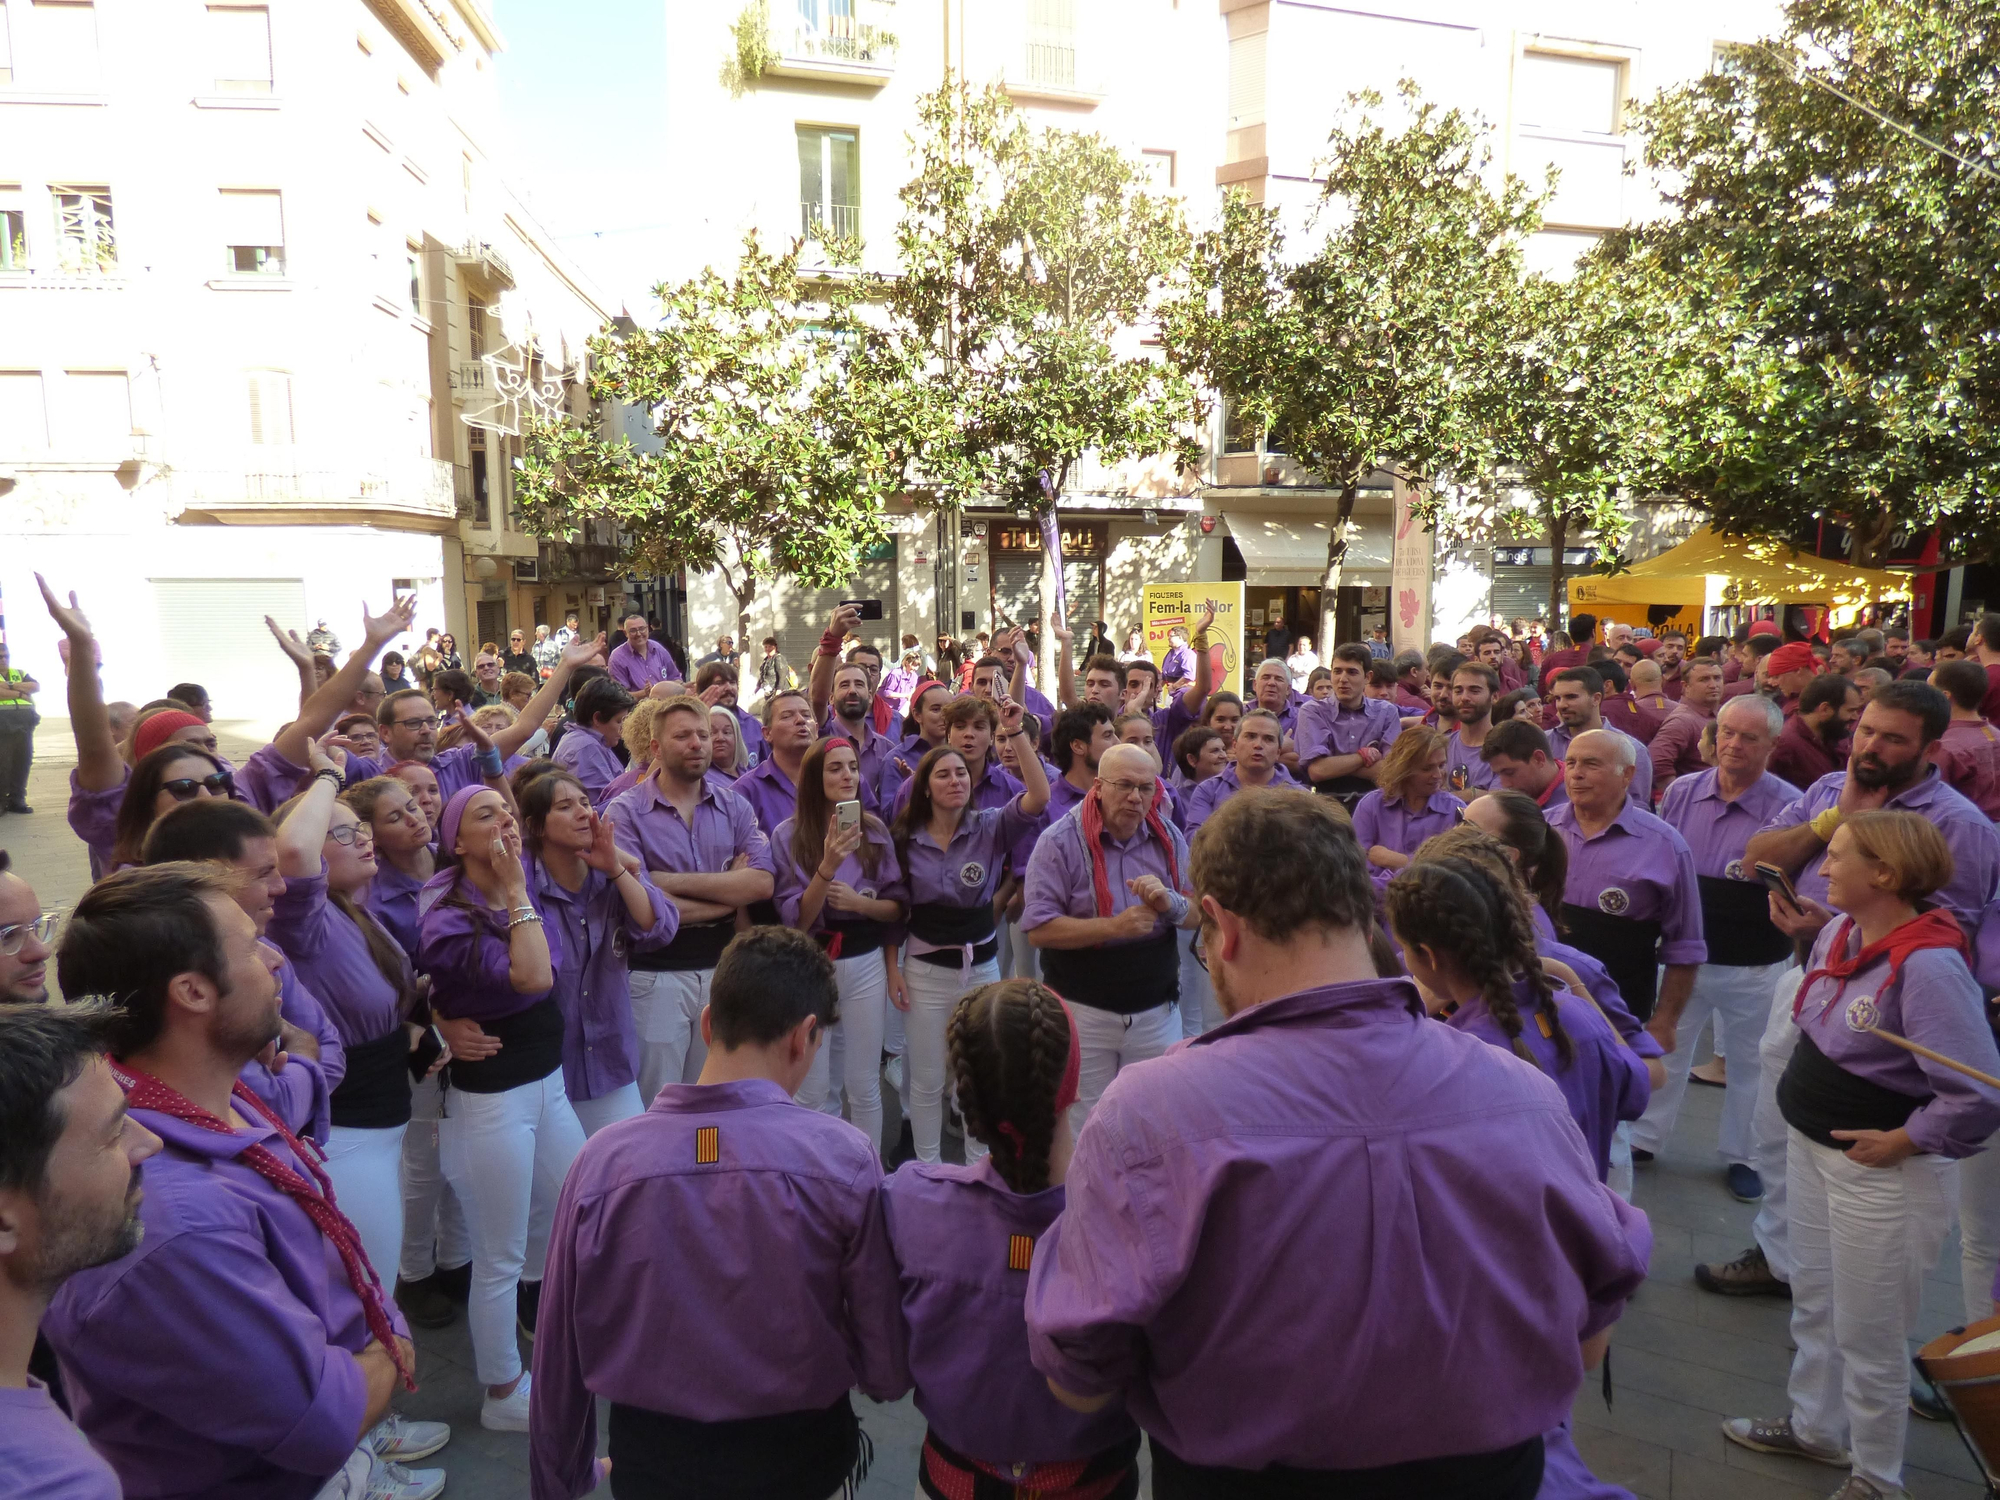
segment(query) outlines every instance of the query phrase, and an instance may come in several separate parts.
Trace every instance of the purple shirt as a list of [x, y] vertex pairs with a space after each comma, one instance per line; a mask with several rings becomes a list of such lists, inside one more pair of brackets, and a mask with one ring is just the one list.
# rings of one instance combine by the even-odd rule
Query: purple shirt
[[[906, 905], [909, 899], [893, 843], [885, 830], [879, 832], [864, 825], [864, 846], [875, 850], [876, 868], [871, 876], [863, 865], [859, 849], [845, 857], [837, 868], [834, 879], [848, 885], [864, 898], [896, 901]], [[800, 870], [791, 850], [797, 821], [788, 819], [776, 829], [770, 844], [775, 869], [774, 897], [782, 924], [797, 927], [803, 894], [813, 872]], [[815, 935], [827, 934], [868, 919], [836, 911], [825, 903], [808, 931]]]
[[[1600, 1184], [1584, 1142], [1555, 1083], [1482, 1042], [1421, 1017], [1408, 980], [1372, 980], [1308, 990], [1255, 1005], [1154, 1061], [1120, 1071], [1083, 1128], [1067, 1178], [1068, 1208], [1037, 1244], [1026, 1303], [1034, 1365], [1067, 1390], [1088, 1395], [1120, 1392], [1139, 1425], [1189, 1463], [1238, 1467], [1358, 1468], [1510, 1447], [1559, 1424], [1584, 1377], [1578, 1342], [1609, 1326], [1645, 1276], [1651, 1241], [1645, 1218]], [[1429, 1394], [1458, 1388], [1483, 1392], [1440, 1422]]]
[[988, 1159], [975, 1166], [907, 1162], [886, 1181], [883, 1200], [888, 1234], [898, 1266], [908, 1366], [918, 1408], [949, 1448], [1002, 1468], [1086, 1459], [1132, 1436], [1135, 1424], [1116, 1404], [1089, 1416], [1058, 1403], [1030, 1360], [1024, 1303], [1028, 1269], [1011, 1269], [1008, 1249], [1015, 1236], [1037, 1241], [1065, 1207], [1063, 1186], [1023, 1195], [1009, 1189]]
[[1179, 736], [1197, 722], [1196, 715], [1186, 707], [1186, 698], [1190, 689], [1184, 689], [1173, 694], [1165, 707], [1150, 711], [1154, 729], [1155, 746], [1164, 760], [1171, 762], [1173, 745]]
[[112, 872], [114, 866], [112, 857], [116, 839], [115, 822], [131, 775], [128, 767], [123, 769], [119, 782], [112, 787], [92, 791], [81, 788], [76, 768], [71, 771], [67, 820], [74, 833], [87, 846], [93, 882]]
[[[1590, 1151], [1600, 1183], [1607, 1177], [1613, 1136], [1618, 1122], [1636, 1120], [1644, 1113], [1652, 1087], [1645, 1064], [1638, 1054], [1625, 1046], [1607, 1018], [1591, 1003], [1557, 984], [1555, 994], [1558, 1017], [1576, 1052], [1569, 1065], [1562, 1064], [1555, 1040], [1542, 1034], [1529, 983], [1525, 976], [1515, 982], [1514, 995], [1521, 1022], [1520, 1040], [1534, 1056], [1536, 1066], [1559, 1087]], [[1515, 1057], [1511, 1042], [1481, 996], [1461, 1005], [1446, 1024], [1486, 1041]]]
[[1708, 769], [1696, 775], [1680, 777], [1669, 786], [1662, 799], [1658, 816], [1678, 831], [1693, 855], [1697, 875], [1757, 883], [1755, 872], [1745, 868], [1743, 856], [1747, 841], [1801, 795], [1796, 787], [1767, 772], [1733, 801], [1724, 800], [1720, 792], [1719, 770]]
[[281, 754], [273, 743], [259, 748], [235, 774], [235, 784], [242, 798], [268, 814], [298, 793], [311, 778], [312, 773], [309, 767], [296, 764]]
[[[1028, 933], [1058, 917], [1098, 918], [1092, 867], [1082, 828], [1080, 811], [1073, 811], [1052, 823], [1036, 844], [1027, 868], [1021, 929]], [[1106, 826], [1099, 835], [1111, 899], [1110, 917], [1132, 906], [1145, 904], [1127, 888], [1126, 881], [1146, 875], [1158, 876], [1172, 891], [1187, 892], [1189, 854], [1186, 840], [1170, 822], [1164, 825], [1172, 847], [1172, 862], [1149, 826], [1143, 821], [1129, 839], [1118, 841]], [[1172, 926], [1164, 915], [1156, 915], [1151, 930], [1141, 938], [1123, 940], [1127, 943], [1151, 940]]]
[[[968, 806], [972, 809], [997, 808], [1009, 804], [1024, 791], [1022, 783], [1002, 766], [996, 754], [989, 753], [983, 763], [979, 777], [973, 786]], [[1010, 865], [1016, 873], [1024, 871], [1035, 840], [1047, 824], [1049, 813], [1045, 807], [1010, 852]], [[886, 823], [900, 816], [909, 803], [912, 780], [905, 780], [899, 786], [888, 810], [881, 814]]]
[[[895, 1268], [883, 1219], [880, 1164], [874, 1148], [853, 1125], [799, 1106], [774, 1081], [753, 1079], [707, 1086], [667, 1084], [645, 1114], [609, 1126], [587, 1141], [564, 1183], [551, 1238], [534, 1351], [530, 1456], [533, 1491], [542, 1500], [581, 1495], [592, 1488], [599, 1398], [702, 1423], [825, 1409], [856, 1386], [876, 1400], [896, 1400], [908, 1387], [897, 1309]], [[701, 1163], [705, 1130], [716, 1160]]]
[[[1794, 1013], [1800, 1028], [1829, 1060], [1851, 1073], [1899, 1093], [1929, 1100], [1909, 1117], [1904, 1127], [1920, 1150], [1956, 1159], [1979, 1152], [2000, 1125], [2000, 1092], [1846, 1024], [1845, 1010], [1855, 998], [1872, 996], [1880, 1016], [1875, 1025], [1991, 1074], [2000, 1073], [2000, 1060], [1980, 991], [1962, 958], [1950, 950], [1928, 949], [1911, 953], [1893, 985], [1887, 984], [1889, 960], [1884, 956], [1842, 982], [1827, 975], [1812, 982], [1797, 996]], [[1858, 925], [1840, 917], [1823, 929], [1815, 943], [1808, 973], [1822, 966], [1843, 932], [1850, 933], [1840, 955], [1851, 959], [1863, 947]]]
[[[486, 906], [484, 897], [469, 885], [460, 884], [458, 871], [447, 869], [425, 885], [420, 900], [418, 969], [432, 977], [431, 1005], [439, 1014], [449, 1019], [497, 1020], [529, 1009], [553, 993], [550, 989], [529, 993], [516, 992], [511, 982], [509, 913]], [[560, 972], [564, 959], [559, 928], [550, 921], [539, 894], [530, 881], [528, 898], [541, 914], [553, 972]]]
[[0, 1474], [8, 1475], [8, 1492], [22, 1500], [121, 1500], [120, 1484], [114, 1471], [56, 1405], [43, 1384], [30, 1377], [26, 1388], [0, 1387]]
[[1628, 920], [1660, 923], [1659, 964], [1703, 964], [1708, 958], [1694, 860], [1687, 844], [1673, 827], [1634, 805], [1628, 796], [1616, 819], [1598, 834], [1586, 840], [1571, 803], [1548, 809], [1548, 825], [1564, 840], [1570, 855], [1564, 898], [1570, 903]]
[[1044, 813], [1045, 825], [1051, 824], [1071, 811], [1085, 800], [1090, 790], [1088, 786], [1081, 790], [1077, 789], [1067, 776], [1059, 772], [1050, 782], [1048, 802]]
[[288, 1054], [287, 1065], [275, 1074], [256, 1058], [245, 1064], [238, 1077], [295, 1132], [323, 1144], [330, 1137], [330, 1095], [345, 1076], [344, 1048], [335, 1026], [317, 997], [301, 982], [297, 970], [276, 946], [267, 942], [263, 945], [280, 960], [277, 970], [281, 1017], [316, 1038], [320, 1048], [317, 1060]]
[[365, 904], [414, 962], [418, 947], [418, 897], [425, 883], [378, 858], [377, 872], [371, 884]]
[[[1648, 744], [1607, 723], [1600, 726], [1609, 732], [1618, 734], [1630, 741], [1634, 754], [1634, 769], [1627, 798], [1633, 806], [1650, 809], [1653, 778], [1653, 767]], [[1547, 732], [1553, 759], [1562, 763], [1566, 758], [1566, 750], [1575, 733], [1565, 725], [1559, 723]]]
[[[875, 789], [875, 806], [887, 822], [907, 801], [907, 786], [922, 758], [933, 747], [920, 735], [910, 735], [897, 742], [883, 761]], [[996, 758], [989, 755], [989, 764]]]
[[319, 876], [287, 879], [285, 892], [275, 902], [268, 935], [295, 966], [334, 1024], [344, 1047], [380, 1040], [401, 1024], [401, 993], [373, 962], [364, 930], [329, 900], [324, 860]]
[[596, 731], [574, 726], [561, 740], [551, 757], [553, 763], [574, 775], [582, 783], [594, 806], [601, 807], [606, 798], [606, 789], [627, 770], [614, 751]]
[[889, 773], [899, 746], [897, 741], [875, 730], [865, 710], [861, 730], [857, 735], [829, 709], [821, 731], [823, 737], [843, 737], [856, 742], [859, 767], [859, 797], [868, 811], [882, 815], [878, 791], [883, 776]]
[[1468, 746], [1462, 739], [1458, 728], [1454, 727], [1448, 734], [1446, 773], [1447, 789], [1463, 794], [1471, 794], [1496, 789], [1499, 785], [1497, 773], [1481, 756], [1481, 747]]
[[916, 830], [905, 844], [904, 874], [911, 904], [939, 904], [963, 909], [990, 904], [1012, 849], [1037, 827], [1038, 819], [1023, 812], [1018, 797], [996, 808], [966, 808], [947, 846], [940, 849], [927, 827]]
[[[1237, 768], [1231, 764], [1222, 772], [1184, 790], [1180, 799], [1185, 809], [1184, 831], [1190, 843], [1200, 827], [1232, 796], [1242, 789]], [[1282, 766], [1275, 766], [1268, 789], [1303, 789], [1303, 784]]]
[[[1953, 855], [1954, 872], [1950, 881], [1936, 892], [1932, 900], [1950, 908], [1970, 932], [1976, 930], [1982, 912], [2000, 884], [2000, 835], [1977, 807], [1947, 785], [1934, 766], [1926, 765], [1920, 779], [1886, 801], [1887, 808], [1915, 812], [1938, 829]], [[1800, 826], [1837, 803], [1849, 772], [1841, 770], [1816, 780], [1798, 799], [1773, 817], [1764, 827], [1775, 830]], [[1793, 878], [1800, 895], [1825, 903], [1828, 887], [1823, 871], [1826, 850], [1820, 849]]]
[[794, 815], [796, 808], [796, 786], [772, 757], [760, 763], [735, 781], [733, 787], [735, 794], [750, 806], [757, 826], [767, 835], [782, 822]]
[[644, 925], [632, 921], [619, 888], [602, 871], [586, 868], [584, 884], [574, 893], [565, 888], [539, 859], [531, 859], [528, 869], [539, 907], [560, 931], [562, 962], [555, 972], [554, 989], [564, 1020], [562, 1053], [565, 1088], [571, 1100], [593, 1100], [613, 1092], [637, 1078], [638, 1041], [630, 1003], [626, 947], [652, 947], [672, 941], [679, 924], [678, 908], [641, 875], [652, 907], [652, 920]]
[[[264, 1144], [311, 1183], [312, 1175], [261, 1117], [232, 1135], [212, 1132], [152, 1111], [134, 1109], [132, 1117], [163, 1138], [165, 1149], [142, 1166], [144, 1240], [131, 1255], [75, 1275], [60, 1288], [42, 1326], [55, 1349], [79, 1425], [118, 1473], [127, 1499], [302, 1500], [315, 1494], [353, 1451], [366, 1400], [365, 1381], [352, 1356], [371, 1340], [365, 1316], [338, 1253], [297, 1202], [239, 1160], [250, 1144]], [[385, 1293], [387, 1312], [399, 1335], [408, 1336], [400, 1313]]]
[[691, 826], [676, 807], [660, 794], [658, 781], [649, 779], [621, 795], [605, 810], [619, 848], [639, 856], [645, 870], [684, 874], [722, 874], [737, 855], [748, 854], [751, 867], [775, 873], [769, 843], [747, 801], [733, 792], [723, 792], [704, 780]]
[[1296, 733], [1297, 749], [1302, 768], [1325, 756], [1354, 754], [1365, 745], [1385, 749], [1401, 734], [1402, 722], [1394, 706], [1389, 701], [1365, 698], [1353, 709], [1344, 709], [1336, 698], [1306, 702], [1299, 710]]
[[[463, 787], [484, 785], [484, 777], [475, 763], [476, 747], [468, 742], [435, 753], [427, 765], [437, 779], [441, 806]], [[399, 763], [385, 754], [380, 759], [353, 755], [347, 757], [346, 784], [351, 787], [371, 778], [390, 774], [389, 767]]]
[[610, 651], [606, 663], [608, 675], [636, 695], [643, 696], [656, 681], [684, 681], [679, 668], [672, 655], [659, 641], [649, 638], [642, 652], [634, 652], [629, 641], [622, 642]]
[[1165, 653], [1160, 664], [1162, 682], [1192, 681], [1196, 664], [1195, 652], [1189, 644], [1172, 645]]
[[735, 705], [728, 705], [738, 725], [739, 737], [744, 747], [746, 766], [753, 766], [761, 762], [766, 752], [766, 747], [760, 723], [756, 716]]
[[[1464, 804], [1447, 790], [1434, 792], [1419, 811], [1412, 813], [1403, 797], [1392, 800], [1379, 788], [1362, 795], [1352, 814], [1353, 832], [1364, 853], [1375, 845], [1411, 857], [1426, 838], [1454, 827], [1463, 818]], [[1370, 878], [1378, 887], [1385, 886], [1398, 871], [1370, 864]]]

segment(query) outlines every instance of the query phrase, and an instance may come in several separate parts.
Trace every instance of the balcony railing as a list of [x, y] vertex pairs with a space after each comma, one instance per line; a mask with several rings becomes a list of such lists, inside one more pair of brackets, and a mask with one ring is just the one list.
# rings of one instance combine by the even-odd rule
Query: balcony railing
[[831, 16], [818, 28], [802, 22], [794, 28], [789, 39], [781, 42], [783, 55], [800, 59], [886, 66], [894, 61], [895, 45], [893, 34], [870, 23], [859, 21], [850, 16]]
[[[834, 80], [878, 88], [892, 75], [898, 42], [893, 31], [881, 22], [890, 18], [886, 6], [866, 0], [836, 6], [833, 0], [794, 0], [795, 13], [772, 27], [771, 40], [777, 54], [768, 71], [780, 75]], [[847, 13], [825, 14], [837, 8]], [[881, 19], [861, 19], [864, 13]]]
[[621, 559], [620, 549], [614, 546], [589, 543], [548, 542], [542, 545], [541, 570], [546, 581], [562, 580], [605, 581], [616, 575]]
[[1034, 86], [1067, 90], [1077, 88], [1076, 47], [1072, 41], [1036, 40], [1027, 44], [1026, 82]]
[[169, 465], [175, 495], [184, 509], [247, 511], [323, 508], [396, 511], [429, 519], [450, 520], [457, 514], [453, 464], [416, 455], [383, 458], [359, 463], [332, 461], [313, 456], [289, 458], [251, 453], [225, 462], [219, 455]]
[[858, 239], [860, 234], [859, 204], [825, 204], [811, 199], [801, 202], [801, 232], [808, 240], [822, 240], [830, 235], [845, 239]]

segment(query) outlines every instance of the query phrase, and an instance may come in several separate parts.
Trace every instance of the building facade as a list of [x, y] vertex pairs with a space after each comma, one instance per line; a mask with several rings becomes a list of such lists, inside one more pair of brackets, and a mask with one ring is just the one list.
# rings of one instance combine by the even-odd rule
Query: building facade
[[34, 572], [79, 595], [104, 639], [107, 691], [140, 702], [185, 679], [204, 683], [223, 718], [280, 718], [296, 700], [296, 677], [275, 649], [261, 650], [264, 615], [302, 633], [320, 619], [352, 639], [364, 603], [380, 610], [395, 590], [419, 595], [418, 627], [450, 630], [464, 649], [574, 607], [602, 616], [618, 603], [609, 537], [547, 550], [513, 524], [511, 482], [525, 392], [589, 418], [576, 382], [585, 345], [612, 311], [553, 246], [503, 180], [495, 73], [501, 41], [481, 0], [0, 0], [0, 599], [15, 659], [56, 680], [53, 630], [35, 594]]

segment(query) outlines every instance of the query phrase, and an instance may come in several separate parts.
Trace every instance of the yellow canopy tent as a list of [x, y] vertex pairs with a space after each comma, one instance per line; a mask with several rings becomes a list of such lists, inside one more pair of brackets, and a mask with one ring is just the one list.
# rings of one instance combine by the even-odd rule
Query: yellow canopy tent
[[1681, 544], [1618, 575], [1574, 577], [1568, 583], [1571, 608], [1602, 614], [1607, 606], [1676, 607], [1675, 622], [1700, 629], [1709, 609], [1755, 605], [1817, 605], [1830, 608], [1834, 624], [1871, 603], [1911, 598], [1911, 577], [1889, 570], [1860, 568], [1806, 554], [1774, 540], [1724, 536], [1706, 527]]

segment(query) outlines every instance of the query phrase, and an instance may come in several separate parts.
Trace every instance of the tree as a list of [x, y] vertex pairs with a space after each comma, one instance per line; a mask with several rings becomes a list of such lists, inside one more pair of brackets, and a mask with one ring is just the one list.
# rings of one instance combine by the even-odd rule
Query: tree
[[1058, 511], [1082, 458], [1091, 452], [1107, 462], [1171, 452], [1187, 470], [1200, 464], [1201, 397], [1181, 371], [1139, 349], [1136, 328], [1153, 317], [1168, 284], [1185, 272], [1190, 237], [1173, 202], [1151, 193], [1142, 168], [1100, 136], [1054, 129], [1032, 131], [997, 85], [978, 91], [956, 80], [920, 100], [915, 175], [903, 189], [898, 241], [903, 270], [891, 289], [891, 313], [926, 359], [910, 409], [923, 415], [918, 468], [944, 505], [996, 494], [1038, 520], [1046, 556], [1040, 614], [1044, 642], [1049, 642], [1061, 565]]
[[1350, 96], [1346, 114], [1332, 131], [1315, 231], [1325, 235], [1305, 259], [1289, 262], [1277, 214], [1231, 194], [1218, 229], [1197, 238], [1194, 286], [1168, 309], [1164, 333], [1169, 354], [1184, 371], [1218, 389], [1251, 422], [1282, 428], [1292, 458], [1339, 492], [1329, 550], [1325, 604], [1330, 615], [1346, 549], [1345, 533], [1362, 481], [1386, 467], [1421, 489], [1468, 481], [1490, 467], [1495, 433], [1483, 388], [1506, 337], [1521, 275], [1521, 243], [1540, 225], [1540, 199], [1509, 174], [1496, 191], [1487, 180], [1490, 156], [1478, 120], [1422, 100], [1414, 83], [1399, 86], [1406, 123], [1394, 131], [1378, 117], [1384, 100], [1373, 91]]
[[708, 270], [685, 283], [658, 287], [662, 311], [657, 327], [592, 340], [589, 381], [593, 401], [623, 401], [648, 412], [660, 443], [655, 453], [560, 422], [531, 423], [517, 492], [525, 528], [544, 536], [572, 536], [586, 519], [603, 518], [632, 536], [635, 558], [654, 572], [716, 568], [735, 596], [738, 641], [750, 640], [750, 607], [765, 579], [788, 575], [809, 586], [833, 586], [852, 577], [863, 549], [884, 539], [883, 501], [901, 487], [919, 428], [901, 342], [861, 314], [873, 284], [860, 276], [801, 277], [799, 244], [773, 255], [751, 235], [733, 277]]
[[1612, 253], [1652, 260], [1670, 284], [1674, 346], [1661, 352], [1661, 405], [1651, 435], [1648, 482], [1700, 504], [1723, 530], [1797, 536], [1822, 519], [1847, 527], [1855, 562], [1878, 562], [1895, 533], [1942, 530], [1966, 554], [1981, 555], [2000, 543], [2000, 348], [1994, 306], [2000, 287], [2000, 127], [2000, 30], [1987, 0], [1791, 0], [1783, 37], [1731, 51], [1726, 66], [1643, 107], [1649, 163], [1665, 174], [1676, 214], [1610, 246]]

